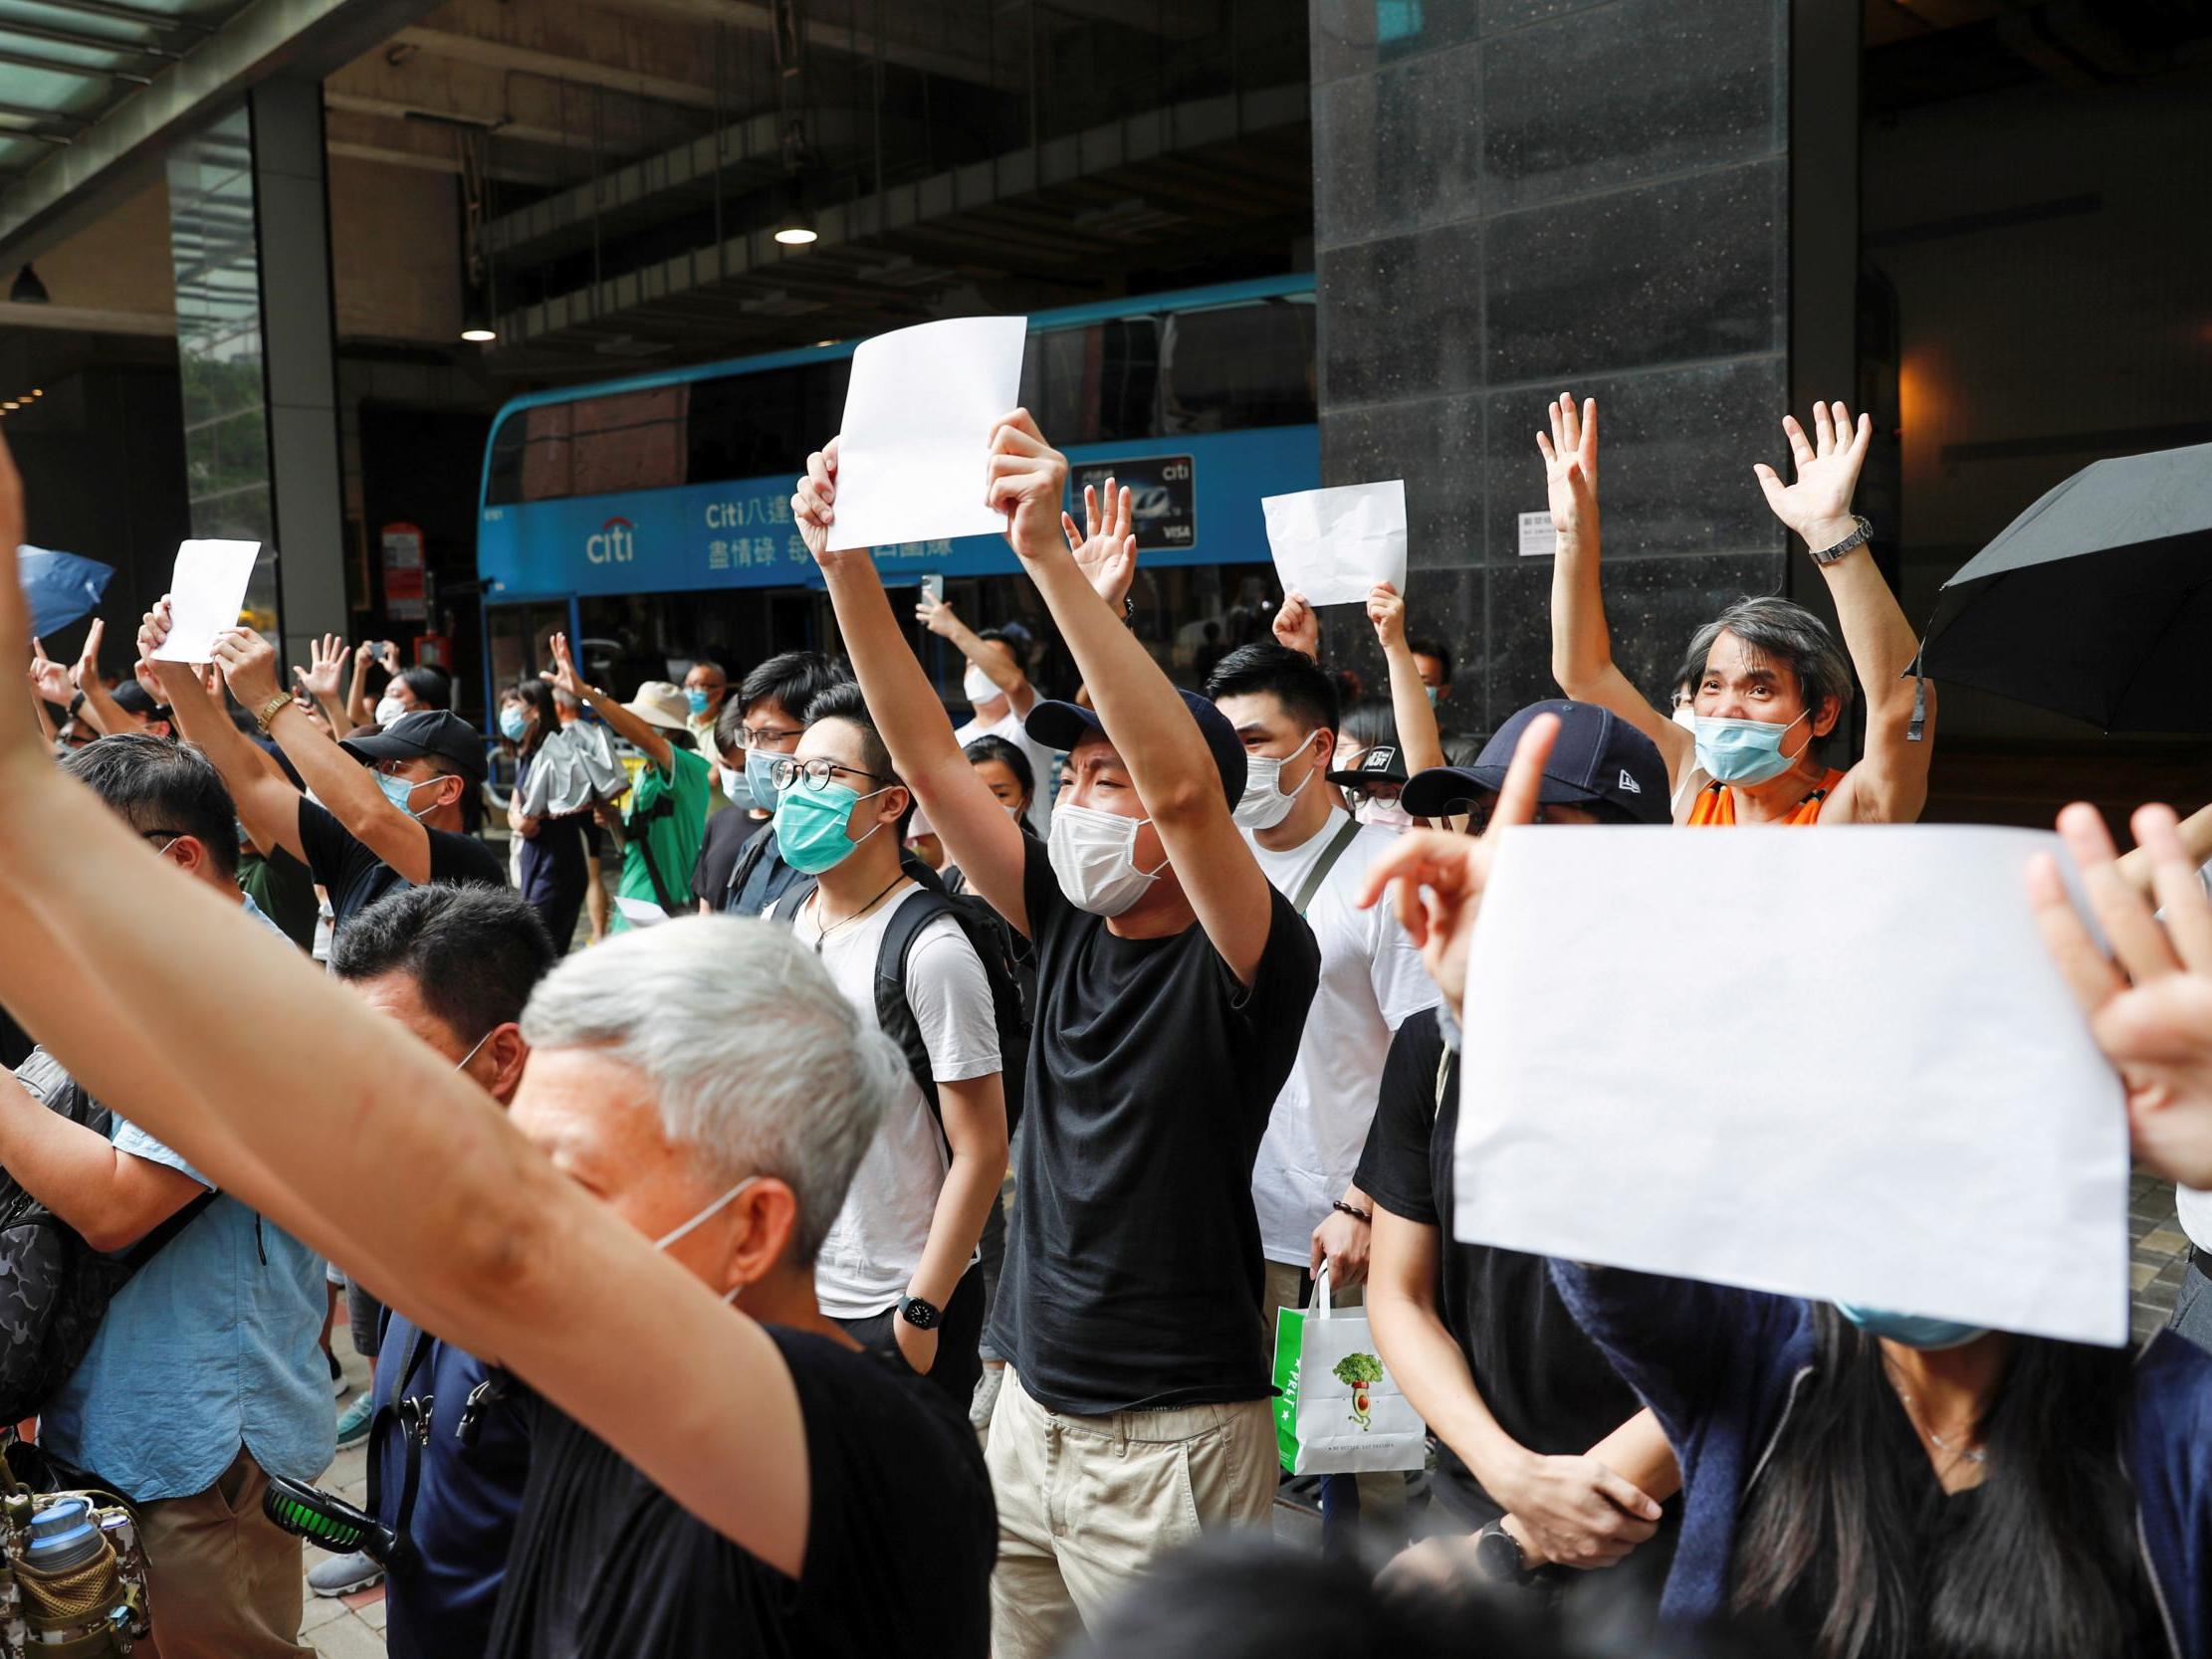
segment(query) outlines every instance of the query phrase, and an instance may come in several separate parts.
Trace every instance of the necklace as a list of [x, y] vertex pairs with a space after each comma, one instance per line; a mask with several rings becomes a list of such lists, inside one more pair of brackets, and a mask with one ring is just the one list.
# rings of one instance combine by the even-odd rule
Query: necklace
[[1986, 1448], [1955, 1445], [1919, 1418], [1913, 1395], [1892, 1381], [1892, 1385], [1904, 1407], [1909, 1421], [1932, 1445], [1956, 1458], [1977, 1464], [1986, 1463]]
[[[886, 887], [881, 890], [865, 905], [851, 915], [819, 928], [813, 946], [818, 957], [821, 953], [823, 942], [829, 933], [865, 917], [887, 896], [907, 879], [903, 869]], [[814, 897], [815, 914], [818, 922], [822, 912], [822, 893], [817, 887]]]

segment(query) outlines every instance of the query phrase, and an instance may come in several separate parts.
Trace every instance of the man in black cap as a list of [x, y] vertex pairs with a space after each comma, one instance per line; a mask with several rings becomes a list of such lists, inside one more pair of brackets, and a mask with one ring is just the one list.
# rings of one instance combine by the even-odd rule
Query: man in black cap
[[1251, 1188], [1255, 1154], [1297, 1050], [1318, 977], [1318, 948], [1290, 900], [1271, 886], [1231, 815], [1247, 781], [1244, 745], [1211, 702], [1176, 690], [1121, 618], [1135, 557], [1127, 491], [1086, 496], [1087, 540], [1061, 528], [1067, 463], [1018, 411], [994, 433], [987, 490], [1097, 706], [1041, 702], [1026, 717], [1027, 735], [1070, 754], [1074, 783], [1053, 806], [1048, 844], [1023, 834], [970, 764], [897, 624], [867, 550], [829, 552], [838, 446], [814, 455], [793, 499], [794, 520], [823, 571], [851, 661], [894, 763], [974, 890], [1037, 948], [1037, 1010], [1018, 1162], [1018, 1191], [990, 1339], [1008, 1363], [987, 1450], [999, 1521], [999, 1557], [993, 1583], [993, 1650], [999, 1659], [1048, 1654], [1158, 1557], [1208, 1527], [1263, 1524], [1276, 1486], [1270, 1376], [1261, 1335], [1262, 1257]]
[[[1460, 1090], [1456, 1039], [1447, 1059], [1444, 1020], [1451, 1017], [1451, 986], [1444, 1005], [1415, 1014], [1400, 1026], [1383, 1070], [1373, 1123], [1355, 1179], [1374, 1208], [1367, 1308], [1381, 1356], [1437, 1439], [1434, 1490], [1438, 1510], [1460, 1533], [1419, 1547], [1443, 1571], [1463, 1566], [1516, 1583], [1541, 1573], [1556, 1584], [1574, 1578], [1563, 1569], [1608, 1566], [1633, 1553], [1654, 1593], [1673, 1545], [1670, 1531], [1654, 1547], [1661, 1500], [1679, 1483], [1662, 1431], [1564, 1309], [1539, 1256], [1456, 1241], [1448, 1234]], [[1464, 818], [1477, 834], [1489, 823], [1522, 733], [1546, 714], [1560, 722], [1540, 778], [1536, 823], [1663, 825], [1670, 820], [1666, 767], [1652, 740], [1610, 710], [1553, 699], [1522, 709], [1508, 720], [1469, 766], [1427, 768], [1406, 782], [1402, 801], [1420, 818]]]
[[304, 862], [329, 894], [336, 928], [398, 886], [473, 882], [505, 886], [502, 862], [480, 841], [463, 833], [461, 801], [487, 774], [483, 743], [477, 730], [447, 711], [426, 711], [403, 716], [379, 732], [334, 743], [302, 712], [278, 679], [276, 650], [256, 632], [236, 628], [219, 635], [212, 650], [233, 696], [293, 763], [311, 798], [303, 798], [271, 758], [244, 735], [208, 696], [190, 665], [160, 661], [153, 651], [169, 634], [169, 609], [166, 597], [143, 619], [139, 649], [153, 664], [186, 737], [206, 751], [223, 775], [249, 833], [262, 847], [277, 846]]

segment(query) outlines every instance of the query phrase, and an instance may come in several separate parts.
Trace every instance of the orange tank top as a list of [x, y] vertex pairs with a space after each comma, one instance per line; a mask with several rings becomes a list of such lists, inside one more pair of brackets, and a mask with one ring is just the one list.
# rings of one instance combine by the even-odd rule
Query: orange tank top
[[[1713, 781], [1697, 795], [1686, 827], [1735, 826], [1737, 822], [1731, 788]], [[1846, 774], [1843, 770], [1831, 769], [1817, 788], [1798, 803], [1780, 823], [1781, 827], [1816, 825], [1829, 795]]]

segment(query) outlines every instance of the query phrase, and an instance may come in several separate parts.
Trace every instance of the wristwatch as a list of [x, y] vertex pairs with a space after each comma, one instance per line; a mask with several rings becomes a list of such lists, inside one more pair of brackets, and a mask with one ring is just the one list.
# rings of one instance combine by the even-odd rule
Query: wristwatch
[[942, 1311], [938, 1307], [924, 1299], [910, 1295], [902, 1298], [898, 1306], [899, 1315], [907, 1323], [920, 1330], [935, 1330], [942, 1322]]
[[264, 734], [268, 733], [276, 714], [293, 701], [291, 694], [280, 690], [255, 712], [256, 725]]
[[1836, 562], [1871, 539], [1874, 526], [1866, 517], [1854, 515], [1856, 527], [1853, 533], [1831, 547], [1811, 551], [1811, 556], [1816, 564], [1825, 566]]
[[1533, 1574], [1517, 1541], [1504, 1531], [1501, 1523], [1493, 1523], [1476, 1534], [1474, 1542], [1475, 1566], [1480, 1575], [1493, 1581], [1516, 1584], [1527, 1582]]

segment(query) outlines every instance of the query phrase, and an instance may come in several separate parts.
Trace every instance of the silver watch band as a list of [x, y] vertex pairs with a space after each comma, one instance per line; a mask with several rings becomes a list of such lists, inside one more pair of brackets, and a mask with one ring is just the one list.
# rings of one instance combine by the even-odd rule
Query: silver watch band
[[1825, 566], [1834, 563], [1870, 540], [1873, 532], [1871, 521], [1864, 516], [1854, 515], [1856, 527], [1852, 534], [1829, 548], [1812, 551], [1811, 555], [1816, 564]]

